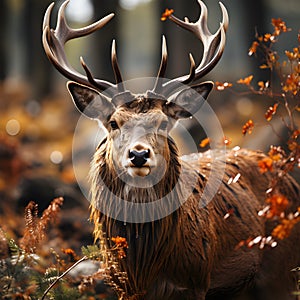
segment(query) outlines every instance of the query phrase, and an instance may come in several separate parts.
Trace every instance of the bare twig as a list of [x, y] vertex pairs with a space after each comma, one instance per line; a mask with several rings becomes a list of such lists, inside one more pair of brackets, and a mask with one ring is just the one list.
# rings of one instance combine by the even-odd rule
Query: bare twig
[[63, 273], [59, 276], [57, 277], [55, 281], [50, 284], [50, 285], [45, 291], [41, 299], [41, 300], [45, 299], [46, 296], [51, 289], [55, 286], [57, 282], [67, 274], [79, 264], [84, 261], [88, 259], [88, 257], [87, 256], [83, 256], [81, 259], [76, 262]]

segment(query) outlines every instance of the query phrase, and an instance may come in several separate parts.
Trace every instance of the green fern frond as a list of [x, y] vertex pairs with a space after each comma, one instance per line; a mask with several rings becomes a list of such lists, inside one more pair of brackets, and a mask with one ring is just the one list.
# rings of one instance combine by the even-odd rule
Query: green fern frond
[[103, 260], [103, 253], [100, 249], [98, 245], [89, 245], [87, 246], [82, 246], [81, 250], [83, 255], [89, 258], [89, 259], [96, 260]]

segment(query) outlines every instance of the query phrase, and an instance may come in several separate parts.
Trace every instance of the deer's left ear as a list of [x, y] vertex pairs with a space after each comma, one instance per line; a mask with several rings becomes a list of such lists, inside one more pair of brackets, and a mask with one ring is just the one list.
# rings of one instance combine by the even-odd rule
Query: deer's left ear
[[166, 113], [171, 117], [176, 119], [187, 118], [194, 114], [200, 109], [202, 105], [206, 100], [213, 87], [213, 82], [209, 81], [208, 82], [204, 82], [190, 87], [183, 90], [177, 94], [167, 103], [166, 107], [167, 111]]

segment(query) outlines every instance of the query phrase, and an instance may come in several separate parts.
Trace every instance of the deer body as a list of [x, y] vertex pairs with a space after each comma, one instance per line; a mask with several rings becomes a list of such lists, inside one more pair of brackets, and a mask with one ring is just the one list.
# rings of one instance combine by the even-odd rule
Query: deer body
[[[61, 73], [73, 81], [68, 83], [68, 89], [78, 110], [88, 117], [102, 123], [107, 131], [107, 136], [98, 146], [91, 165], [91, 215], [96, 227], [101, 224], [104, 235], [103, 239], [108, 247], [114, 246], [109, 238], [119, 236], [126, 238], [128, 245], [125, 258], [117, 259], [118, 269], [126, 273], [127, 279], [122, 281], [111, 267], [112, 281], [121, 299], [141, 300], [230, 299], [246, 290], [251, 292], [250, 299], [290, 299], [290, 292], [293, 288], [290, 269], [300, 264], [299, 227], [295, 227], [291, 236], [273, 249], [262, 251], [257, 247], [236, 247], [240, 242], [249, 238], [269, 236], [271, 225], [257, 215], [264, 203], [270, 179], [270, 173], [261, 174], [257, 163], [264, 157], [262, 153], [248, 150], [233, 150], [214, 159], [214, 155], [191, 155], [184, 159], [179, 156], [176, 144], [169, 136], [170, 131], [178, 120], [192, 116], [200, 109], [213, 87], [213, 82], [196, 83], [218, 63], [224, 49], [228, 18], [226, 8], [220, 3], [224, 20], [215, 34], [211, 34], [207, 27], [207, 7], [199, 0], [201, 14], [198, 22], [181, 21], [172, 15], [167, 16], [178, 25], [194, 34], [203, 43], [204, 49], [203, 57], [198, 67], [190, 54], [190, 74], [171, 80], [163, 81], [167, 58], [166, 42], [163, 38], [161, 63], [154, 88], [141, 95], [136, 95], [125, 89], [117, 61], [114, 41], [112, 45], [112, 64], [116, 79], [116, 84], [94, 78], [86, 63], [80, 59], [87, 76], [81, 74], [70, 66], [64, 52], [64, 45], [68, 40], [88, 34], [102, 27], [112, 18], [112, 14], [89, 26], [79, 29], [71, 29], [66, 23], [64, 11], [68, 1], [63, 4], [59, 11], [58, 24], [55, 30], [50, 29], [50, 16], [53, 4], [46, 11], [43, 27], [43, 44], [48, 58]], [[277, 190], [291, 201], [290, 211], [294, 211], [300, 204], [300, 188], [287, 174], [278, 184]], [[220, 177], [206, 190], [211, 175], [220, 173]]]
[[[261, 153], [247, 150], [231, 151], [223, 158], [227, 160], [225, 175], [218, 192], [206, 207], [199, 208], [200, 196], [206, 181], [205, 177], [209, 172], [209, 158], [205, 157], [188, 163], [189, 171], [182, 183], [188, 186], [191, 181], [189, 174], [194, 172], [199, 177], [191, 195], [179, 209], [166, 218], [149, 223], [139, 224], [126, 223], [109, 218], [104, 215], [95, 214], [95, 223], [101, 222], [106, 237], [120, 236], [126, 237], [129, 247], [126, 252], [126, 257], [120, 260], [120, 267], [127, 272], [128, 282], [126, 286], [120, 284], [120, 288], [127, 291], [128, 299], [207, 299], [227, 299], [233, 299], [233, 296], [248, 288], [255, 291], [258, 286], [262, 290], [252, 299], [261, 299], [257, 296], [262, 293], [262, 299], [290, 299], [290, 292], [293, 288], [294, 282], [290, 270], [299, 263], [300, 256], [282, 258], [289, 253], [295, 253], [299, 250], [298, 241], [300, 237], [299, 228], [295, 228], [292, 236], [274, 249], [264, 252], [257, 247], [236, 249], [239, 242], [252, 237], [269, 235], [267, 223], [257, 214], [263, 205], [270, 178], [266, 175], [261, 175], [257, 163], [265, 156]], [[113, 182], [111, 189], [118, 187], [114, 192], [127, 201], [155, 201], [158, 196], [156, 191], [145, 193], [144, 189], [135, 190], [132, 198], [122, 188], [122, 182], [114, 181], [114, 173], [105, 162], [109, 146], [106, 141], [99, 148], [95, 155], [91, 175], [93, 179], [92, 193], [95, 197], [94, 202], [105, 198], [100, 195], [98, 177], [107, 178], [106, 186]], [[288, 176], [282, 183], [279, 191], [293, 200], [293, 210], [299, 205], [299, 186]], [[176, 149], [172, 147], [173, 163], [169, 166], [174, 173], [180, 172], [180, 164], [187, 164], [178, 157]], [[237, 182], [228, 185], [229, 178], [234, 178], [238, 174], [242, 174]], [[166, 192], [166, 185], [163, 181], [158, 189]], [[234, 211], [228, 219], [223, 218], [229, 210]], [[178, 185], [178, 195], [183, 187]], [[269, 282], [265, 276], [272, 278]]]

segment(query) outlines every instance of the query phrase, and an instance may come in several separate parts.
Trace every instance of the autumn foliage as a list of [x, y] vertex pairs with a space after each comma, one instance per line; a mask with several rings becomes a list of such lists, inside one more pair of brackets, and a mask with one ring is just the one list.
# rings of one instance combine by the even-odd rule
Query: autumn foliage
[[50, 222], [55, 222], [57, 217], [60, 210], [60, 206], [61, 206], [63, 202], [63, 198], [61, 197], [53, 200], [48, 207], [42, 214], [41, 218], [38, 217], [38, 206], [35, 202], [31, 201], [25, 209], [25, 231], [23, 237], [20, 242], [21, 247], [27, 252], [34, 253], [36, 248], [42, 241], [46, 234], [46, 230]]
[[[288, 237], [294, 225], [300, 221], [299, 210], [293, 213], [286, 212], [289, 206], [289, 199], [278, 193], [276, 187], [279, 181], [288, 173], [300, 167], [300, 152], [299, 137], [300, 131], [296, 120], [299, 119], [300, 105], [300, 33], [298, 33], [297, 38], [298, 46], [290, 50], [285, 50], [283, 55], [279, 55], [274, 48], [275, 44], [278, 43], [281, 35], [291, 31], [282, 19], [272, 19], [273, 32], [260, 35], [257, 33], [255, 39], [251, 45], [248, 52], [248, 56], [254, 56], [261, 61], [259, 68], [269, 72], [269, 80], [265, 81], [257, 80], [256, 85], [254, 76], [252, 74], [237, 80], [237, 86], [229, 82], [216, 82], [216, 90], [221, 91], [227, 89], [232, 92], [260, 96], [271, 100], [274, 103], [266, 109], [264, 117], [268, 125], [272, 127], [272, 121], [274, 117], [280, 118], [287, 129], [288, 133], [286, 144], [278, 145], [271, 145], [267, 156], [257, 163], [261, 173], [271, 172], [272, 179], [266, 192], [265, 208], [264, 206], [259, 213], [260, 216], [277, 223], [269, 237], [258, 237], [250, 238], [246, 241], [241, 241], [240, 246], [245, 246], [251, 247], [258, 244], [262, 249], [267, 244], [275, 246], [275, 239], [283, 239]], [[242, 135], [251, 134], [255, 126], [255, 121], [249, 119], [242, 127]], [[236, 92], [233, 87], [243, 87], [245, 91], [241, 92]], [[278, 134], [273, 127], [273, 132], [285, 141], [285, 139]]]
[[115, 243], [115, 247], [112, 248], [111, 251], [115, 251], [115, 249], [118, 253], [118, 257], [120, 258], [122, 258], [126, 257], [126, 253], [125, 252], [126, 248], [128, 248], [128, 244], [126, 238], [118, 236], [116, 237], [112, 237], [111, 240]]

